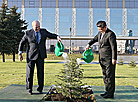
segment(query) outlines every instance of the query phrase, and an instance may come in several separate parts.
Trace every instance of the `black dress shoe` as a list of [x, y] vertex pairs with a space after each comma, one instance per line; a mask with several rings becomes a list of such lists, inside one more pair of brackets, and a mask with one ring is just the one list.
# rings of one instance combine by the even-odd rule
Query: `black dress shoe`
[[114, 98], [114, 95], [109, 95], [107, 94], [102, 97], [104, 98]]
[[42, 90], [38, 90], [38, 89], [36, 90], [40, 93], [38, 94], [43, 94]]
[[100, 94], [101, 97], [102, 95], [102, 97], [106, 95], [107, 93], [106, 91], [104, 94]]

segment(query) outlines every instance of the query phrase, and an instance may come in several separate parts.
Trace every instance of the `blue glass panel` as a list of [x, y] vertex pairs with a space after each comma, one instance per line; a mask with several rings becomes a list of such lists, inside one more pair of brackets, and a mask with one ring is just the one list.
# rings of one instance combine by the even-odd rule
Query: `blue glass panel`
[[55, 8], [43, 8], [42, 11], [42, 28], [45, 28], [49, 31], [54, 33], [55, 31], [54, 27], [55, 29]]
[[105, 21], [105, 9], [93, 9], [93, 33], [94, 37], [96, 34], [97, 36], [98, 30], [96, 26], [97, 22], [101, 20]]
[[59, 11], [59, 35], [64, 35], [69, 36], [70, 32], [69, 30], [71, 26], [72, 28], [72, 9], [70, 8], [60, 8]]
[[17, 7], [21, 8], [22, 6], [22, 0], [8, 0], [8, 7], [10, 8], [14, 6], [15, 5]]
[[59, 0], [59, 8], [64, 8], [62, 7], [67, 8], [72, 8], [72, 2], [71, 1], [67, 1]]
[[105, 8], [106, 6], [106, 0], [92, 0], [92, 8]]
[[88, 36], [88, 34], [89, 30], [88, 32], [89, 26], [89, 14], [88, 16], [89, 12], [89, 9], [84, 8], [86, 9], [77, 8], [76, 11], [76, 36]]
[[108, 3], [108, 7], [111, 8], [122, 8], [122, 1], [109, 1]]
[[138, 8], [138, 1], [136, 2], [135, 3], [135, 8]]
[[110, 9], [110, 28], [114, 31], [117, 36], [122, 36], [122, 9]]
[[80, 1], [80, 0], [79, 1], [75, 0], [75, 7], [78, 8], [89, 8], [89, 0], [84, 0]]
[[128, 9], [127, 12], [127, 28], [128, 30], [131, 29], [133, 34], [133, 36], [138, 36], [138, 9]]
[[27, 23], [28, 21], [29, 26], [28, 24], [28, 29], [31, 29], [32, 27], [32, 23], [34, 20], [38, 20], [38, 17], [39, 13], [38, 15], [39, 9], [37, 8], [25, 8], [25, 19]]
[[46, 7], [55, 8], [56, 6], [56, 2], [46, 2]]

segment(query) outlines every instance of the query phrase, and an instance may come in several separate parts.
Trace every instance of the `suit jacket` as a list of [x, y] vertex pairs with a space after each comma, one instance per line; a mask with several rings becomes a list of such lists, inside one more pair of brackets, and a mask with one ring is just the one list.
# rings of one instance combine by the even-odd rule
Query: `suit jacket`
[[35, 33], [33, 29], [26, 31], [25, 34], [20, 42], [19, 46], [18, 51], [23, 51], [23, 46], [26, 42], [27, 44], [27, 58], [29, 58], [31, 60], [35, 60], [39, 57], [38, 56], [39, 53], [42, 59], [47, 58], [46, 47], [46, 39], [48, 38], [53, 39], [57, 39], [57, 36], [59, 35], [53, 34], [49, 32], [45, 29], [40, 29], [41, 38], [39, 44], [38, 43], [36, 40], [35, 35]]
[[103, 33], [99, 32], [98, 33], [89, 43], [89, 45], [91, 45], [95, 43], [95, 42], [99, 42], [99, 53], [100, 59], [106, 59], [106, 62], [108, 60], [112, 60], [113, 59], [117, 60], [117, 49], [116, 36], [114, 32], [107, 28], [107, 29], [104, 35], [103, 34], [103, 38], [100, 40], [102, 34]]

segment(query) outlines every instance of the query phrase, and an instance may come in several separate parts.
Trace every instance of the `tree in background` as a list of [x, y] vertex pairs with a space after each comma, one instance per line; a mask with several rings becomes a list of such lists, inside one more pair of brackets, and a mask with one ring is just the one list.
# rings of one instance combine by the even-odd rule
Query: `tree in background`
[[7, 44], [8, 34], [7, 36], [8, 33], [6, 29], [6, 28], [8, 24], [9, 9], [8, 8], [6, 4], [2, 3], [1, 9], [0, 12], [0, 51], [2, 55], [3, 59], [3, 62], [5, 62], [5, 53], [10, 53], [8, 50], [9, 46]]
[[7, 29], [8, 33], [8, 43], [10, 47], [9, 46], [10, 54], [13, 54], [13, 62], [15, 62], [15, 54], [18, 53], [18, 46], [21, 39], [24, 34], [24, 30], [26, 30], [28, 25], [25, 20], [22, 20], [21, 17], [21, 13], [17, 13], [18, 8], [14, 6], [11, 8], [10, 9], [10, 14], [8, 20], [8, 25], [6, 29]]
[[8, 9], [7, 5], [3, 3], [1, 7], [0, 16], [0, 51], [3, 57], [3, 62], [5, 62], [5, 58], [4, 54], [13, 54], [13, 62], [15, 62], [15, 54], [16, 54], [18, 50], [18, 46], [21, 39], [24, 34], [24, 30], [27, 29], [28, 23], [27, 25], [26, 21], [21, 19], [21, 13], [17, 13], [18, 8], [14, 6], [12, 8]]

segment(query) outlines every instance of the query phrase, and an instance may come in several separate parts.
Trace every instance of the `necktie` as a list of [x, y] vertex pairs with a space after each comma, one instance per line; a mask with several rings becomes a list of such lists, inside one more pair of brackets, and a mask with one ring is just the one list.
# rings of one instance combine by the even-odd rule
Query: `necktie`
[[36, 32], [36, 39], [39, 44], [39, 39], [38, 32]]
[[100, 40], [101, 41], [103, 37], [104, 34], [102, 33]]

